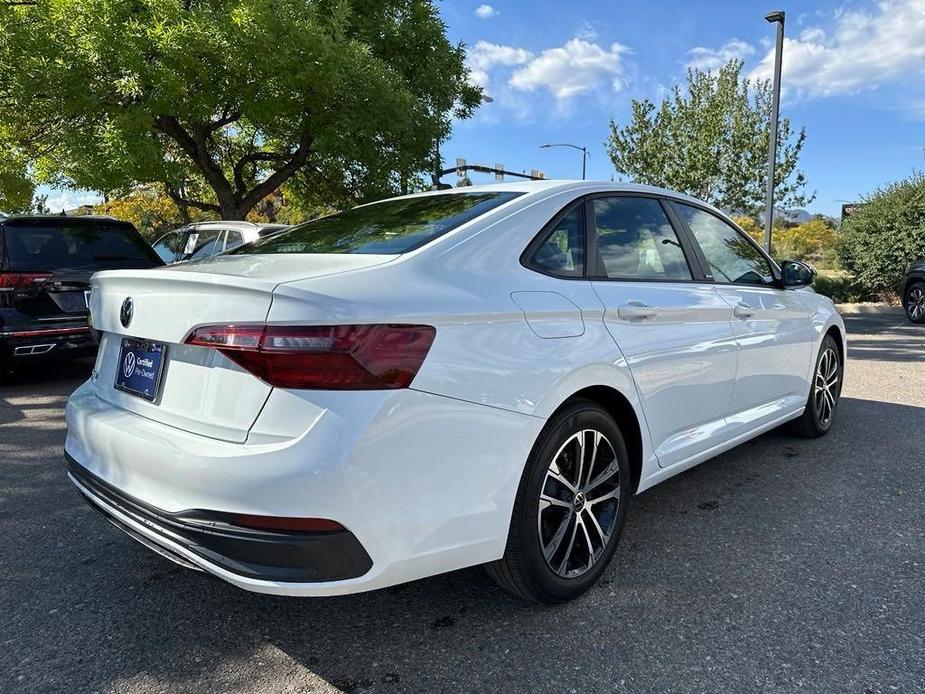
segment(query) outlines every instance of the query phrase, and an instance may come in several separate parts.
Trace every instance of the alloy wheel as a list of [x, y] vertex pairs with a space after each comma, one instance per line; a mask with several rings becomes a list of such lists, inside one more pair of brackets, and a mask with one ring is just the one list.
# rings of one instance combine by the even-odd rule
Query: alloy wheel
[[915, 321], [921, 320], [925, 314], [925, 291], [920, 287], [915, 287], [908, 292], [906, 303], [906, 309], [910, 318]]
[[604, 434], [597, 430], [585, 429], [571, 435], [558, 450], [547, 469], [540, 496], [537, 524], [541, 549], [547, 563], [554, 573], [563, 578], [575, 578], [588, 572], [603, 554], [610, 541], [616, 524], [621, 497], [620, 467], [613, 446]]
[[814, 402], [817, 416], [821, 426], [826, 427], [831, 422], [839, 393], [839, 381], [840, 377], [838, 357], [834, 349], [830, 347], [825, 350], [820, 358], [814, 381]]

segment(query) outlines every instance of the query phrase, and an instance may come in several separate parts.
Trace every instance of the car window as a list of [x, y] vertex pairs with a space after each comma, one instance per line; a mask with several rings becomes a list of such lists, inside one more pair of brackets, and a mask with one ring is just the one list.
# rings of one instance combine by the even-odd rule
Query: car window
[[153, 249], [164, 262], [171, 263], [177, 260], [185, 245], [186, 240], [189, 232], [173, 231], [167, 233], [155, 242]]
[[584, 227], [584, 207], [580, 203], [564, 216], [556, 224], [530, 256], [527, 262], [528, 266], [544, 273], [564, 277], [582, 277], [584, 273], [585, 238]]
[[193, 260], [206, 258], [221, 250], [221, 239], [224, 231], [220, 229], [197, 229], [191, 233], [186, 245], [182, 260]]
[[224, 250], [228, 251], [243, 245], [244, 241], [242, 233], [236, 230], [226, 230], [226, 236]]
[[736, 229], [715, 215], [704, 210], [680, 203], [673, 203], [679, 214], [688, 225], [703, 253], [716, 282], [773, 285], [775, 279], [770, 265], [765, 257], [752, 242]]
[[624, 196], [597, 198], [593, 200], [595, 231], [599, 262], [598, 272], [611, 279], [690, 280], [692, 276], [682, 247], [673, 228], [660, 203], [655, 199]]
[[399, 254], [411, 251], [521, 195], [515, 192], [462, 192], [399, 198], [359, 207], [304, 223], [240, 247], [232, 252], [237, 254], [324, 253]]
[[3, 229], [8, 265], [11, 270], [26, 271], [30, 270], [103, 269], [109, 267], [132, 268], [147, 268], [160, 263], [148, 245], [131, 226], [105, 221], [76, 221], [65, 219], [53, 221], [24, 219], [7, 221]]

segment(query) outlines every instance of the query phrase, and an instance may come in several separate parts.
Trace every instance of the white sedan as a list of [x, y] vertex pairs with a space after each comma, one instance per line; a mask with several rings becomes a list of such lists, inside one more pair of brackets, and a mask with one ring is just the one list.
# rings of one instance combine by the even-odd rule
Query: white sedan
[[396, 198], [315, 220], [217, 258], [154, 270], [100, 272], [93, 279], [90, 311], [102, 344], [91, 378], [72, 395], [67, 406], [69, 477], [88, 501], [128, 535], [182, 565], [212, 573], [248, 591], [317, 597], [365, 591], [481, 563], [507, 589], [530, 600], [552, 603], [578, 597], [601, 576], [614, 554], [633, 495], [785, 422], [807, 437], [827, 433], [837, 410], [846, 351], [844, 326], [831, 301], [809, 289], [813, 271], [801, 263], [775, 264], [748, 236], [710, 205], [667, 190], [620, 184], [553, 181], [465, 188]]

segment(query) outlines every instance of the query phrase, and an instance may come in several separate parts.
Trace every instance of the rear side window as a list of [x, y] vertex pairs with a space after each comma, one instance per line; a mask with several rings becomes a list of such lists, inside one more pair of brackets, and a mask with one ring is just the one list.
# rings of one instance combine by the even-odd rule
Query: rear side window
[[593, 203], [595, 226], [594, 235], [597, 245], [599, 264], [598, 272], [611, 279], [670, 280], [691, 280], [692, 276], [680, 242], [660, 203], [655, 199], [624, 196], [594, 198]]
[[6, 261], [10, 270], [21, 271], [43, 270], [127, 268], [145, 268], [162, 264], [157, 256], [132, 227], [104, 222], [73, 222], [63, 219], [60, 223], [44, 221], [40, 223], [31, 220], [9, 221], [3, 227]]
[[514, 192], [468, 192], [464, 193], [451, 193], [396, 199], [359, 207], [302, 224], [236, 249], [233, 254], [331, 253], [382, 254], [401, 254], [415, 249], [521, 195]]
[[530, 255], [526, 262], [527, 266], [545, 274], [561, 277], [582, 277], [584, 273], [585, 239], [584, 208], [580, 203], [561, 218], [543, 239]]

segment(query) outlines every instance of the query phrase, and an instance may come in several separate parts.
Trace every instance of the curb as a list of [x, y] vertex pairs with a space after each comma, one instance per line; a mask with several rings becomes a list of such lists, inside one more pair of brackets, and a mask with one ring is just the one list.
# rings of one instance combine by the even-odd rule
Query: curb
[[850, 315], [875, 315], [906, 316], [903, 307], [880, 303], [846, 303], [844, 304], [836, 304], [835, 306], [839, 313]]

